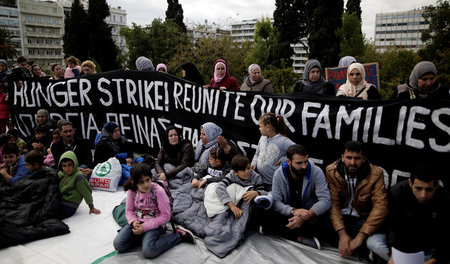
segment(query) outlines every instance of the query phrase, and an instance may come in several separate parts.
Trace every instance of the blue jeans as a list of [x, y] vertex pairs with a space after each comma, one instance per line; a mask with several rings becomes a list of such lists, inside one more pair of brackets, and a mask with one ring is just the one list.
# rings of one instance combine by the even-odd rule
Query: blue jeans
[[161, 236], [164, 232], [163, 228], [159, 227], [155, 229], [150, 230], [141, 235], [135, 235], [132, 231], [131, 225], [127, 225], [122, 228], [114, 240], [113, 244], [115, 249], [119, 252], [123, 252], [140, 243], [142, 244], [142, 250], [144, 258], [154, 258], [166, 251], [177, 245], [181, 242], [181, 238], [177, 233], [172, 233]]

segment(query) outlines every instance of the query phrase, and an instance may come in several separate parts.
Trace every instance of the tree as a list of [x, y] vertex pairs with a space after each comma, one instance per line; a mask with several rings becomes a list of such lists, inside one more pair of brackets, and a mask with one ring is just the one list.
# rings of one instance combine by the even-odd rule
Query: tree
[[362, 56], [364, 53], [364, 38], [361, 32], [361, 22], [354, 13], [349, 14], [344, 12], [343, 17], [342, 27], [337, 30], [336, 35], [341, 37], [339, 57], [350, 55], [356, 57]]
[[166, 20], [172, 20], [177, 24], [179, 28], [182, 32], [186, 33], [187, 31], [186, 27], [183, 21], [184, 15], [183, 17], [183, 12], [182, 5], [178, 3], [178, 0], [167, 0], [168, 4], [168, 8], [166, 12]]
[[449, 43], [450, 35], [450, 4], [448, 0], [438, 0], [436, 6], [427, 6], [423, 13], [424, 20], [430, 23], [429, 28], [422, 32], [421, 40], [428, 43], [418, 53], [422, 59], [434, 62], [439, 73], [438, 76], [438, 80], [446, 84], [450, 84], [450, 41]]
[[63, 50], [65, 54], [69, 54], [73, 55], [82, 61], [86, 60], [88, 58], [90, 43], [90, 39], [85, 35], [89, 35], [89, 31], [90, 27], [87, 26], [87, 14], [79, 0], [75, 0], [72, 5], [71, 10], [67, 17], [66, 17], [64, 26], [65, 32], [63, 38]]
[[249, 65], [255, 63], [259, 65], [264, 69], [270, 64], [272, 63], [270, 56], [271, 50], [273, 45], [276, 40], [275, 32], [273, 28], [269, 18], [263, 18], [256, 23], [254, 37], [254, 41], [253, 46], [248, 53], [246, 58], [244, 60], [246, 65]]
[[12, 59], [18, 56], [19, 52], [18, 54], [17, 48], [20, 46], [15, 42], [11, 40], [12, 36], [11, 32], [6, 29], [7, 28], [1, 28], [0, 26], [0, 58], [5, 60]]
[[277, 52], [276, 56], [285, 60], [289, 65], [291, 62], [291, 57], [293, 53], [293, 50], [290, 46], [291, 43], [298, 43], [302, 38], [306, 38], [309, 33], [308, 29], [312, 22], [312, 9], [310, 3], [312, 1], [304, 0], [276, 0], [275, 4], [276, 8], [273, 15], [274, 19], [274, 26], [278, 32], [277, 39], [278, 39], [277, 43], [278, 48], [273, 51]]
[[129, 64], [130, 68], [135, 68], [134, 61], [140, 56], [146, 56], [154, 62], [168, 63], [177, 52], [185, 47], [190, 45], [188, 36], [179, 30], [179, 28], [171, 19], [164, 22], [160, 19], [154, 19], [151, 25], [149, 25], [142, 27], [133, 23], [132, 28], [125, 28], [121, 29], [121, 34], [125, 37], [129, 53]]
[[0, 2], [6, 4], [6, 5], [15, 6], [16, 4], [16, 0], [1, 0]]
[[349, 14], [355, 14], [357, 18], [361, 21], [361, 15], [362, 11], [360, 6], [361, 0], [348, 0], [346, 6], [346, 13]]
[[[89, 0], [88, 16], [89, 30], [88, 28], [90, 42], [89, 49], [89, 56], [97, 62], [104, 71], [114, 70], [118, 69], [117, 62], [118, 49], [114, 43], [111, 34], [111, 27], [103, 20], [110, 15], [109, 8], [105, 0]], [[81, 42], [77, 44], [81, 46]]]
[[313, 6], [315, 7], [313, 14], [311, 26], [309, 28], [309, 32], [308, 43], [310, 50], [309, 58], [313, 58], [318, 59], [321, 63], [323, 68], [337, 66], [339, 59], [340, 41], [340, 37], [336, 35], [336, 30], [342, 26], [343, 0], [328, 0], [320, 1], [316, 0]]

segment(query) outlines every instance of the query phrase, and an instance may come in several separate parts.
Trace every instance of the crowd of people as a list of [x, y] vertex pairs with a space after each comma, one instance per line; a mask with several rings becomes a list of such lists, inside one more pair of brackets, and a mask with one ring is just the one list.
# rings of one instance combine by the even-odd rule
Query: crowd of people
[[[93, 147], [84, 139], [76, 136], [76, 127], [68, 120], [53, 121], [48, 110], [42, 109], [37, 112], [33, 136], [27, 142], [20, 138], [20, 132], [10, 126], [9, 114], [4, 115], [8, 88], [14, 81], [18, 87], [23, 77], [47, 78], [38, 65], [28, 65], [24, 56], [17, 59], [18, 67], [9, 74], [7, 62], [0, 60], [2, 91], [0, 95], [0, 183], [12, 186], [22, 179], [37, 173], [45, 173], [58, 180], [61, 197], [61, 219], [73, 216], [83, 199], [89, 207], [89, 213], [100, 214], [100, 210], [94, 206], [91, 188], [88, 181], [95, 165], [117, 156], [122, 164], [131, 166], [130, 175], [123, 188], [127, 192], [126, 213], [127, 225], [120, 231], [113, 243], [115, 249], [123, 253], [140, 240], [144, 257], [153, 258], [182, 242], [196, 243], [191, 231], [181, 228], [163, 237], [165, 224], [171, 217], [171, 205], [167, 193], [158, 182], [165, 182], [186, 170], [190, 171], [192, 188], [200, 189], [217, 182], [216, 193], [222, 203], [227, 206], [236, 218], [241, 218], [243, 211], [228, 196], [227, 187], [234, 184], [247, 188], [241, 197], [245, 202], [254, 203], [257, 197], [268, 197], [272, 206], [264, 210], [255, 206], [250, 221], [260, 233], [277, 235], [320, 250], [324, 243], [335, 245], [343, 258], [356, 254], [365, 258], [372, 251], [384, 262], [393, 263], [391, 252], [393, 248], [406, 252], [425, 251], [425, 263], [445, 263], [450, 260], [448, 239], [450, 214], [450, 197], [440, 184], [439, 173], [435, 168], [424, 165], [413, 168], [409, 180], [398, 183], [387, 191], [382, 169], [369, 162], [361, 142], [349, 141], [343, 146], [341, 156], [323, 170], [309, 159], [308, 150], [287, 137], [287, 130], [283, 116], [268, 112], [259, 117], [260, 139], [253, 159], [242, 155], [233, 140], [226, 139], [220, 126], [209, 121], [200, 127], [200, 139], [197, 146], [183, 137], [179, 128], [172, 126], [167, 127], [164, 141], [154, 164], [139, 163], [117, 123], [111, 122], [105, 123]], [[342, 66], [347, 66], [347, 82], [336, 91], [335, 87], [324, 79], [320, 62], [316, 60], [308, 60], [303, 78], [295, 84], [294, 92], [309, 95], [356, 97], [365, 100], [381, 99], [377, 87], [366, 82], [364, 66], [352, 58], [342, 58]], [[207, 86], [195, 65], [189, 61], [181, 66], [184, 80], [206, 87], [216, 87], [222, 90], [249, 91], [273, 93], [271, 81], [262, 77], [260, 65], [253, 64], [248, 67], [248, 77], [240, 88], [235, 77], [230, 76], [227, 61], [219, 59], [213, 64], [213, 77]], [[407, 83], [399, 86], [393, 97], [400, 99], [431, 98], [450, 98], [449, 89], [436, 81], [437, 72], [434, 63], [423, 61], [415, 66]], [[67, 56], [65, 71], [60, 64], [52, 64], [53, 79], [59, 80], [97, 73], [93, 61], [81, 62], [72, 56]], [[155, 69], [151, 60], [141, 56], [135, 61], [138, 71], [157, 71], [167, 74], [167, 66], [161, 62]]]

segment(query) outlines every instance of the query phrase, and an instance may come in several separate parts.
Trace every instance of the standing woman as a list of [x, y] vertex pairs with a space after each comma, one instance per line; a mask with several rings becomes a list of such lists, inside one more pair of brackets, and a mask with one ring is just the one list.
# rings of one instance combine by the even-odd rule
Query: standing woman
[[85, 75], [94, 74], [98, 73], [96, 71], [96, 67], [93, 61], [89, 60], [86, 60], [81, 64], [82, 70], [84, 74]]
[[209, 87], [216, 87], [221, 89], [219, 90], [228, 90], [239, 91], [239, 86], [236, 78], [230, 76], [229, 73], [228, 67], [226, 61], [222, 59], [218, 59], [214, 64], [214, 77], [211, 79]]
[[64, 71], [61, 66], [60, 64], [56, 63], [52, 64], [51, 65], [51, 69], [54, 75], [48, 79], [55, 80], [59, 80], [64, 79]]
[[255, 154], [251, 163], [252, 169], [257, 171], [262, 177], [264, 186], [266, 191], [271, 191], [273, 175], [275, 171], [286, 158], [286, 152], [288, 147], [295, 144], [293, 141], [286, 136], [287, 132], [287, 128], [284, 119], [281, 115], [276, 115], [273, 113], [269, 112], [262, 115], [259, 119], [259, 128], [261, 135]]
[[367, 83], [365, 80], [365, 73], [364, 66], [359, 63], [352, 63], [347, 70], [347, 78], [346, 83], [340, 86], [336, 96], [340, 96], [358, 98], [365, 100], [377, 100], [382, 99], [376, 87], [372, 84]]
[[251, 64], [248, 69], [249, 76], [246, 80], [241, 86], [240, 90], [243, 91], [251, 91], [267, 93], [273, 93], [273, 87], [270, 80], [264, 78], [261, 73], [261, 69], [259, 65], [257, 64]]
[[184, 79], [191, 82], [198, 84], [202, 86], [206, 84], [205, 83], [204, 80], [202, 76], [195, 65], [191, 62], [187, 62], [181, 65], [183, 78]]
[[294, 89], [294, 93], [299, 93], [307, 95], [325, 95], [334, 96], [336, 95], [336, 91], [335, 87], [332, 83], [328, 82], [323, 78], [322, 74], [322, 70], [320, 62], [314, 59], [312, 59], [305, 64], [305, 68], [303, 76], [301, 81], [298, 81], [295, 85]]
[[[179, 129], [174, 126], [169, 126], [166, 131], [166, 138], [160, 149], [155, 165], [156, 172], [159, 180], [163, 180], [164, 181], [173, 177], [187, 167], [191, 167], [194, 163], [194, 149], [192, 143], [188, 140], [182, 139], [181, 132]], [[166, 164], [170, 164], [172, 168], [170, 169], [166, 169], [168, 165], [164, 166]]]
[[51, 119], [50, 116], [49, 111], [45, 109], [41, 109], [39, 110], [38, 110], [36, 115], [37, 117], [37, 122], [36, 127], [40, 127], [44, 129], [45, 131], [45, 138], [46, 142], [51, 142], [52, 140], [52, 135], [51, 135], [53, 131], [56, 127], [56, 123], [55, 120]]

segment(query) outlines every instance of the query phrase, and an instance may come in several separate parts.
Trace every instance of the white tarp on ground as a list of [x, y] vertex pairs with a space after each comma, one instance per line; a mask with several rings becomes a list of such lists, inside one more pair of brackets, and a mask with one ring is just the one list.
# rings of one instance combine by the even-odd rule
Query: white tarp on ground
[[[4, 264], [31, 263], [36, 264], [45, 263], [91, 263], [114, 251], [112, 242], [116, 235], [119, 227], [112, 217], [112, 210], [125, 197], [125, 193], [121, 190], [113, 193], [98, 191], [93, 192], [95, 206], [103, 212], [99, 215], [89, 215], [87, 206], [83, 201], [75, 215], [63, 221], [70, 227], [71, 234], [36, 241], [0, 250], [0, 263]], [[360, 263], [356, 261], [339, 257], [335, 249], [324, 249], [320, 251], [280, 238], [253, 233], [247, 237], [244, 243], [234, 250], [222, 260], [208, 251], [202, 240], [198, 239], [195, 245], [183, 243], [153, 260], [147, 260], [143, 258], [139, 247], [127, 253], [114, 255], [103, 259], [102, 263], [180, 263], [184, 264], [195, 263], [331, 263]]]

